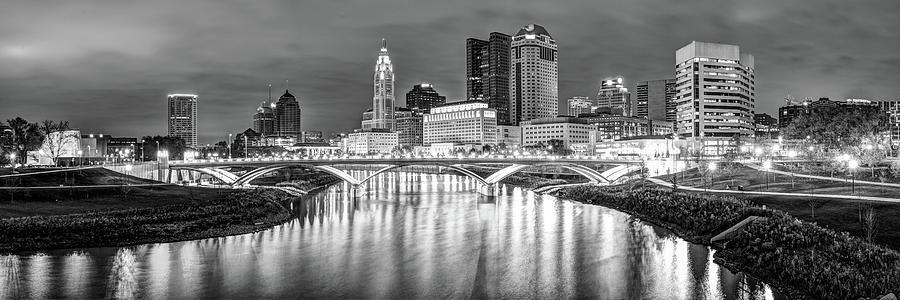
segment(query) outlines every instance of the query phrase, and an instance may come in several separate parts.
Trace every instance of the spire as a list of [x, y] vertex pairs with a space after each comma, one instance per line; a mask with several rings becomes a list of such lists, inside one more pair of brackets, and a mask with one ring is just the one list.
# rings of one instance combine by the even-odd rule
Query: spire
[[381, 51], [387, 51], [386, 40], [385, 38], [382, 38], [382, 42]]
[[272, 87], [271, 83], [269, 84], [268, 85], [268, 102], [270, 103], [272, 102], [271, 91], [271, 87]]

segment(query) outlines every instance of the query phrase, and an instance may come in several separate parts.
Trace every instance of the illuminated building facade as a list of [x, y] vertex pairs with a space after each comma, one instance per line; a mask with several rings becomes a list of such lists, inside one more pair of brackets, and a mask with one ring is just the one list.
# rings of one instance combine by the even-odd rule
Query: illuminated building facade
[[607, 78], [601, 81], [601, 86], [598, 92], [597, 101], [597, 107], [603, 109], [609, 109], [610, 113], [625, 116], [631, 116], [632, 112], [631, 95], [624, 86], [624, 78], [618, 75], [617, 77]]
[[168, 117], [167, 132], [169, 136], [179, 137], [184, 140], [188, 148], [195, 148], [198, 146], [197, 129], [198, 96], [194, 94], [171, 94], [167, 96], [168, 102]]
[[446, 96], [441, 96], [430, 83], [421, 83], [414, 86], [406, 95], [406, 107], [412, 109], [418, 109], [426, 111], [432, 108], [432, 107], [444, 104], [446, 100]]
[[521, 28], [512, 38], [511, 47], [510, 102], [510, 113], [511, 125], [517, 125], [521, 122], [539, 118], [556, 117], [559, 109], [558, 98], [558, 45], [543, 26], [531, 24]]
[[593, 100], [588, 97], [578, 96], [571, 98], [567, 100], [567, 116], [577, 116], [581, 114], [588, 114], [593, 112], [595, 106]]
[[382, 39], [382, 46], [380, 50], [376, 64], [374, 75], [374, 94], [372, 108], [372, 128], [380, 128], [392, 131], [395, 129], [394, 118], [394, 106], [395, 102], [394, 93], [394, 77], [393, 68], [386, 45], [386, 40]]
[[640, 82], [636, 85], [635, 92], [635, 97], [634, 116], [639, 117], [645, 117], [652, 120], [675, 122], [676, 118], [676, 107], [674, 102], [675, 92], [675, 79], [664, 79], [660, 80], [653, 80]]
[[702, 147], [707, 154], [717, 155], [726, 153], [735, 146], [732, 139], [737, 136], [748, 137], [754, 133], [753, 117], [755, 110], [755, 90], [754, 57], [746, 53], [741, 53], [739, 46], [723, 44], [698, 42], [694, 41], [676, 51], [675, 69], [676, 85], [675, 103], [677, 108], [676, 125], [677, 134], [683, 138], [702, 141]]
[[505, 33], [491, 32], [488, 41], [472, 38], [468, 38], [466, 42], [467, 76], [467, 100], [472, 101], [476, 100], [488, 103], [488, 107], [497, 110], [498, 124], [505, 125], [510, 124], [510, 61], [511, 37]]
[[542, 143], [547, 144], [552, 140], [561, 140], [566, 148], [574, 144], [589, 143], [589, 132], [597, 128], [581, 119], [573, 117], [553, 117], [551, 118], [544, 118], [525, 121], [521, 123], [522, 137], [522, 146], [534, 146]]
[[391, 154], [398, 146], [398, 136], [397, 132], [393, 132], [380, 128], [369, 130], [356, 130], [348, 135], [343, 141], [344, 152], [350, 154], [364, 155], [369, 154]]
[[395, 111], [396, 132], [398, 133], [398, 142], [400, 147], [411, 148], [417, 146], [422, 146], [424, 141], [423, 138], [423, 114], [421, 109], [411, 109], [399, 107]]
[[253, 129], [256, 133], [264, 135], [270, 135], [275, 134], [276, 122], [275, 111], [276, 105], [268, 101], [265, 101], [261, 103], [253, 117]]
[[284, 94], [279, 99], [276, 104], [275, 111], [275, 127], [276, 135], [295, 137], [298, 141], [301, 137], [301, 109], [298, 100], [287, 89]]
[[497, 143], [497, 127], [496, 110], [489, 108], [487, 103], [475, 100], [450, 103], [432, 108], [430, 112], [424, 115], [423, 120], [424, 146], [442, 143], [492, 145]]

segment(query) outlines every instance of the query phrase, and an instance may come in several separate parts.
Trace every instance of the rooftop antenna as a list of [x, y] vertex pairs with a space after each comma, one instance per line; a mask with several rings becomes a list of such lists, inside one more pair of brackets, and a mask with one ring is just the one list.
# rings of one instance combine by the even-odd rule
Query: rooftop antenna
[[272, 102], [271, 91], [272, 85], [270, 84], [272, 83], [268, 84], [268, 102], [270, 103]]
[[285, 80], [286, 87], [286, 91], [290, 90], [289, 89], [289, 80]]
[[383, 51], [387, 49], [386, 44], [386, 39], [384, 38], [382, 38], [382, 47], [381, 47]]

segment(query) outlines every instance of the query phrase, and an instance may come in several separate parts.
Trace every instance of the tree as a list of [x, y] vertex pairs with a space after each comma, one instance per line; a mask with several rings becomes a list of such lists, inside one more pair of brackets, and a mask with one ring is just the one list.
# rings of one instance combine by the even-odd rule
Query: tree
[[39, 129], [38, 124], [29, 122], [19, 117], [13, 119], [7, 120], [7, 124], [10, 128], [10, 132], [0, 135], [0, 147], [2, 147], [4, 153], [16, 153], [16, 163], [21, 163], [26, 161], [27, 152], [37, 150], [43, 142], [44, 138]]
[[878, 107], [870, 106], [856, 106], [851, 108], [835, 105], [823, 105], [810, 108], [807, 113], [802, 114], [791, 122], [783, 131], [786, 138], [795, 139], [806, 139], [824, 149], [841, 149], [855, 147], [861, 144], [864, 140], [873, 139], [880, 133], [887, 129], [888, 117]]
[[51, 120], [45, 120], [39, 125], [39, 129], [44, 138], [44, 142], [41, 149], [46, 151], [46, 154], [49, 155], [54, 165], [58, 165], [59, 159], [69, 147], [81, 147], [78, 144], [78, 135], [76, 131], [70, 131], [69, 125], [68, 121], [61, 121], [55, 122]]
[[[180, 138], [171, 136], [146, 136], [142, 138], [145, 160], [157, 160], [157, 155], [158, 151], [163, 150], [167, 151], [169, 155], [169, 158], [174, 160], [183, 159], [183, 154], [186, 148], [187, 148], [184, 140]], [[157, 149], [157, 142], [159, 142], [159, 146]]]

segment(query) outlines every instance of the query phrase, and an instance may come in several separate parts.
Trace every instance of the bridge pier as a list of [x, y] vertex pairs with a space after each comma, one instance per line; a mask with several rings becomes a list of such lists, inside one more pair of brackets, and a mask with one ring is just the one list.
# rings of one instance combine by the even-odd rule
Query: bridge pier
[[496, 196], [498, 192], [498, 185], [497, 183], [489, 184], [483, 183], [479, 183], [477, 189], [479, 194], [481, 194], [487, 196]]
[[349, 188], [348, 192], [351, 198], [357, 198], [361, 197], [364, 192], [365, 192], [361, 186], [357, 184], [349, 184]]

